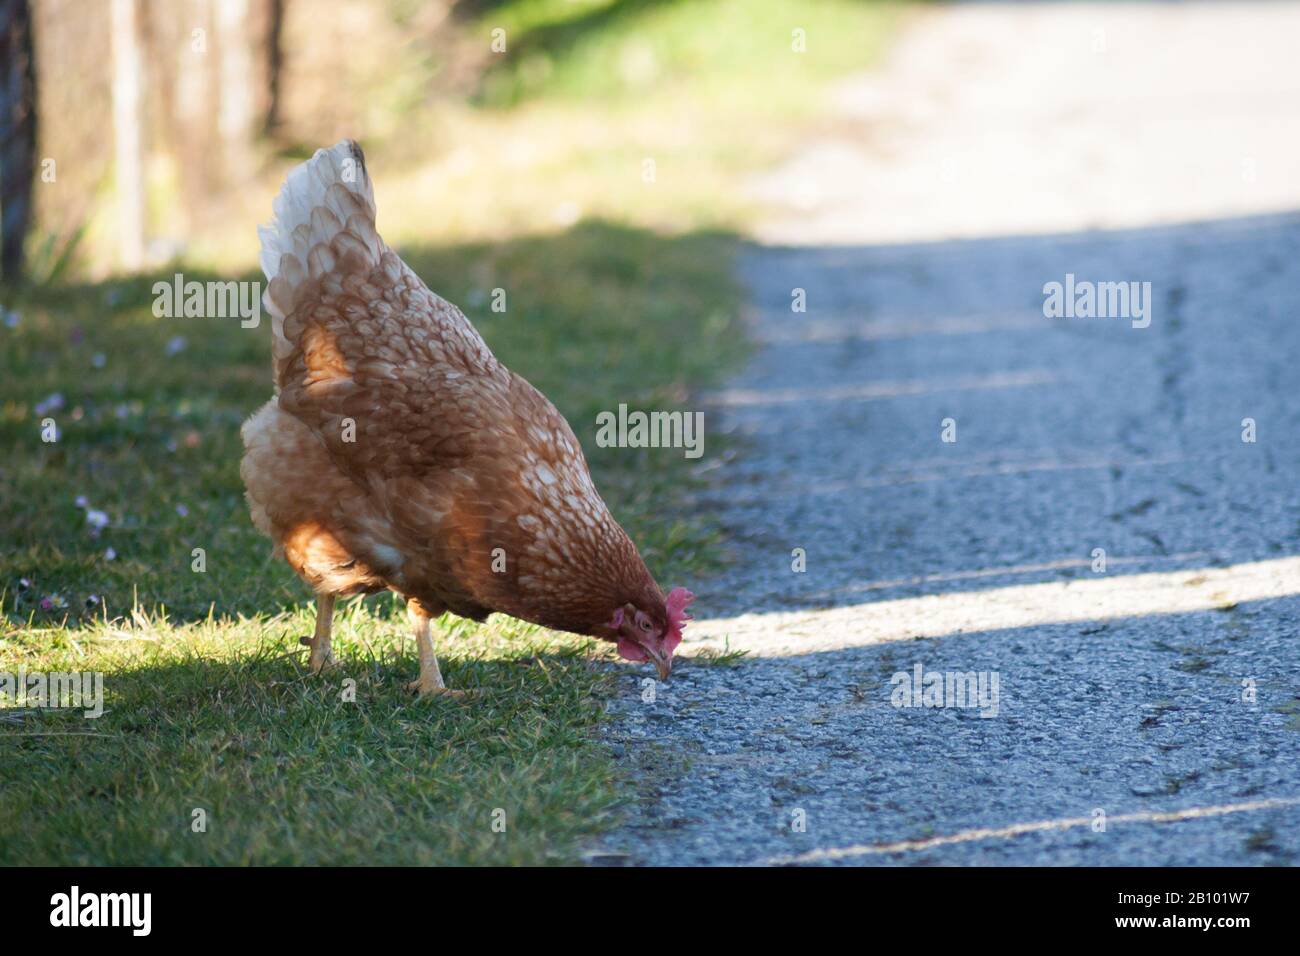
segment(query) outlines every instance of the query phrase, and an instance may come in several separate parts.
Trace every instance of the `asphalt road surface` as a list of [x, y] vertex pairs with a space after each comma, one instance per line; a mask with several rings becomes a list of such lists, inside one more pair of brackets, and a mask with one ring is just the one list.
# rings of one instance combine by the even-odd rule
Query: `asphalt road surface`
[[[708, 428], [734, 434], [706, 504], [720, 512], [734, 543], [733, 566], [702, 586], [683, 654], [748, 650], [734, 667], [688, 660], [647, 701], [638, 671], [613, 703], [609, 736], [645, 798], [592, 859], [649, 864], [1300, 864], [1300, 192], [1300, 10], [1291, 4], [968, 4], [927, 11], [910, 24], [887, 63], [838, 90], [827, 132], [751, 186], [771, 211], [743, 265], [760, 350], [742, 375], [706, 405]], [[1106, 301], [1114, 316], [1045, 316], [1045, 284], [1136, 283], [1130, 302]]]

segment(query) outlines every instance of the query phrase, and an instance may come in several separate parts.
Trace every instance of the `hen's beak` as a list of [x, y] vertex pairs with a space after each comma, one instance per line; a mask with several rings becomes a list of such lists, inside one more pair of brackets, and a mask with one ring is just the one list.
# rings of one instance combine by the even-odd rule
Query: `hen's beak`
[[646, 648], [646, 652], [649, 660], [653, 662], [657, 670], [659, 679], [662, 681], [668, 679], [672, 666], [671, 656], [665, 656], [654, 650]]

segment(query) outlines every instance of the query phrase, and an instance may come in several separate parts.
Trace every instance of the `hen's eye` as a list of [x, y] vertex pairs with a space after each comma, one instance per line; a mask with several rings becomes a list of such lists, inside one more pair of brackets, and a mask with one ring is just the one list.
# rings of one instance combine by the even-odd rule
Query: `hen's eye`
[[642, 619], [640, 622], [640, 626], [642, 630], [647, 631], [651, 630], [651, 625], [650, 621], [646, 619]]

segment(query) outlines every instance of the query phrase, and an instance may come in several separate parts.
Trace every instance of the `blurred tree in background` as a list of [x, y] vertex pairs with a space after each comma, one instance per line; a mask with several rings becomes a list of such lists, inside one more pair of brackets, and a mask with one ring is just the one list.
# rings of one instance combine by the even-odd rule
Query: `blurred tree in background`
[[[883, 34], [889, 5], [856, 0], [119, 0], [0, 0], [4, 48], [2, 87], [4, 272], [12, 277], [25, 257], [25, 273], [38, 286], [66, 276], [94, 279], [181, 262], [223, 269], [253, 265], [255, 233], [288, 166], [345, 137], [358, 138], [385, 172], [385, 232], [393, 241], [491, 239], [568, 227], [582, 218], [603, 218], [650, 228], [730, 227], [746, 200], [736, 174], [772, 160], [811, 113], [818, 83], [862, 62]], [[792, 23], [818, 37], [816, 57], [791, 53]], [[641, 173], [648, 157], [668, 176], [661, 189], [647, 188]]]
[[36, 149], [37, 121], [36, 71], [30, 6], [26, 0], [0, 0], [0, 49], [3, 74], [0, 78], [0, 262], [0, 274], [9, 282], [22, 277], [24, 262], [24, 241], [32, 215], [32, 191]]
[[[0, 0], [4, 48], [3, 100], [4, 274], [17, 276], [26, 236], [34, 279], [45, 280], [75, 255], [92, 275], [168, 261], [184, 252], [187, 240], [224, 216], [232, 197], [281, 159], [295, 159], [343, 136], [392, 134], [410, 111], [428, 102], [432, 78], [453, 60], [485, 60], [450, 51], [469, 49], [449, 21], [455, 0], [81, 0]], [[438, 92], [463, 91], [476, 71], [460, 69], [460, 84], [440, 83]], [[40, 177], [44, 160], [51, 160], [49, 179]]]

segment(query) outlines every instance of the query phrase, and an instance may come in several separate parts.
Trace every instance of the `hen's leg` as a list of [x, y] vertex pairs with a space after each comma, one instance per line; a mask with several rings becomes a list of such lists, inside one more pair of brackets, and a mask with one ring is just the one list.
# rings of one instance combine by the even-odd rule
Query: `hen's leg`
[[334, 665], [334, 660], [331, 649], [332, 615], [336, 596], [330, 594], [317, 594], [317, 615], [314, 638], [300, 638], [300, 642], [312, 648], [308, 664], [313, 674], [319, 674], [324, 668]]
[[417, 642], [420, 672], [418, 679], [408, 685], [409, 689], [418, 691], [420, 696], [446, 695], [458, 697], [465, 696], [465, 692], [446, 688], [441, 675], [437, 659], [433, 648], [429, 614], [417, 601], [411, 600], [407, 604], [408, 615], [413, 625]]

